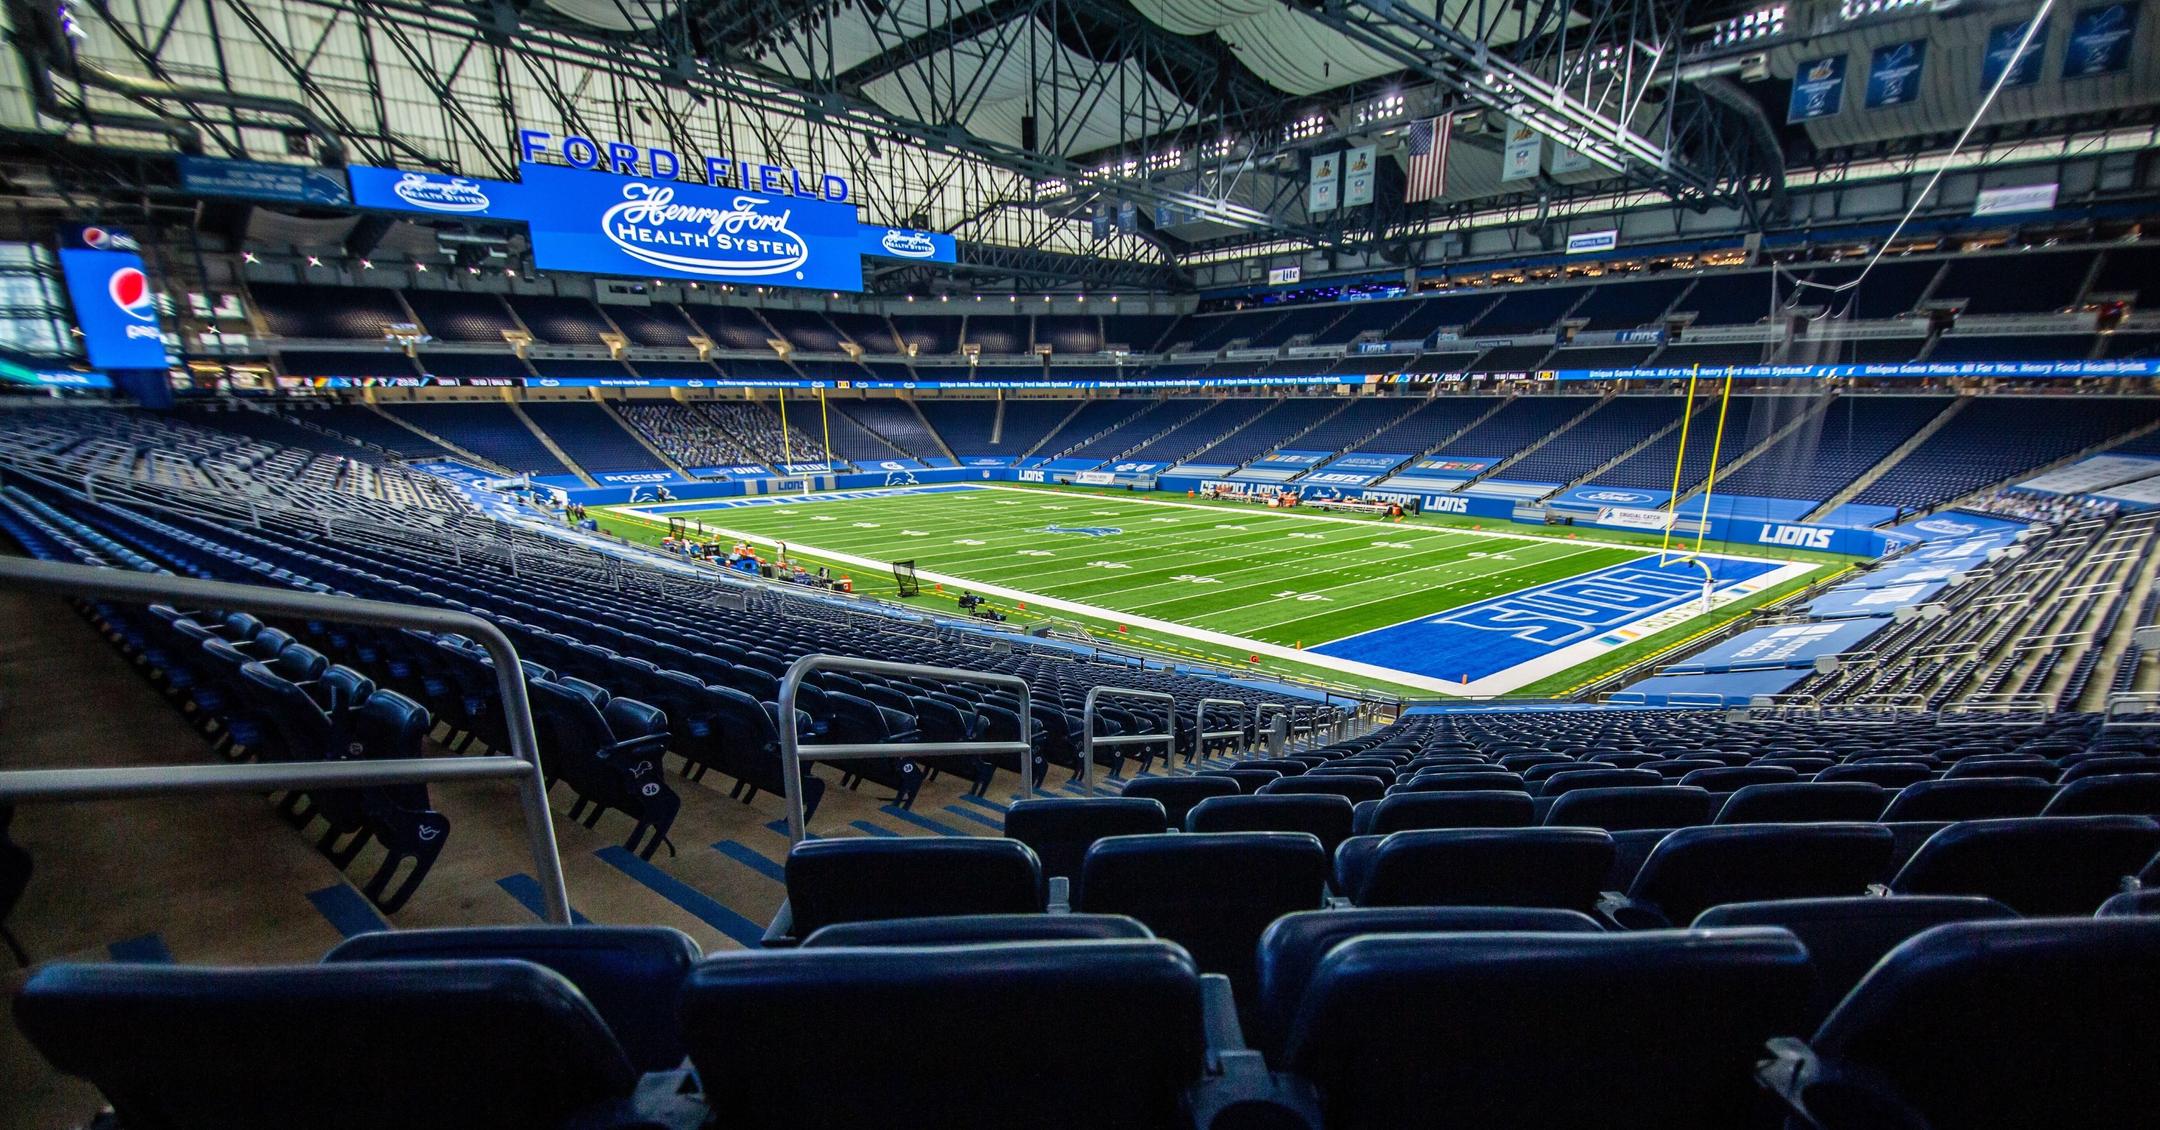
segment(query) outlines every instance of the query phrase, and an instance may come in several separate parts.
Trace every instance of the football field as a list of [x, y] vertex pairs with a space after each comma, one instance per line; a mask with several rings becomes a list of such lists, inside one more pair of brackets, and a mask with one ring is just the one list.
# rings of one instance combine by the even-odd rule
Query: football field
[[[1496, 695], [1568, 670], [1703, 614], [1705, 568], [1693, 562], [1660, 561], [1654, 550], [1601, 542], [1321, 513], [1199, 504], [1165, 496], [1081, 493], [1002, 485], [956, 484], [619, 507], [614, 513], [659, 528], [671, 517], [693, 522], [717, 540], [787, 545], [790, 553], [881, 574], [895, 561], [914, 561], [925, 588], [976, 591], [1004, 608], [1087, 619], [1096, 632], [1126, 630], [1207, 646], [1213, 654], [1245, 652], [1320, 671], [1429, 692]], [[1732, 555], [1707, 559], [1719, 607], [1811, 573], [1816, 564]]]

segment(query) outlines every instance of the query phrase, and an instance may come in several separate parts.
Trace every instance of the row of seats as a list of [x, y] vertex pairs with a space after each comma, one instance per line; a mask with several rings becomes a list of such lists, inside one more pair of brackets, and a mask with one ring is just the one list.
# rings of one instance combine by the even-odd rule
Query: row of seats
[[[1817, 953], [1817, 930], [1734, 924], [1614, 935], [1561, 911], [1318, 912], [1282, 919], [1263, 943], [1272, 998], [1260, 1024], [1248, 1028], [1184, 948], [1118, 916], [900, 920], [789, 950], [705, 955], [673, 931], [614, 927], [525, 927], [359, 936], [311, 966], [224, 970], [129, 964], [48, 966], [30, 978], [15, 1006], [16, 1023], [54, 1066], [98, 1085], [126, 1127], [441, 1127], [1037, 1127], [1374, 1128], [1419, 1125], [1770, 1128], [1788, 1114], [1813, 1127], [2125, 1127], [2149, 1120], [2151, 1092], [2143, 1070], [2160, 1004], [2160, 917], [2009, 921], [1961, 908], [1931, 926], [1884, 929], [1880, 955], [1825, 1016], [1810, 1003], [1818, 978], [1844, 976]], [[1115, 1071], [1075, 1069], [1114, 1058]]]

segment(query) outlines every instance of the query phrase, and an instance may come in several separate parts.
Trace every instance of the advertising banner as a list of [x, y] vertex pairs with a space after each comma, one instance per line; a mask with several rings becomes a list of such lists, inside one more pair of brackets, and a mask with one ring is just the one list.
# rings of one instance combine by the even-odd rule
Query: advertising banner
[[939, 233], [864, 225], [860, 229], [861, 253], [867, 256], [928, 262], [957, 263], [957, 244], [954, 236]]
[[182, 190], [195, 194], [336, 207], [352, 203], [345, 178], [339, 170], [310, 166], [183, 155], [176, 157]]
[[835, 291], [862, 290], [861, 250], [855, 209], [851, 205], [686, 182], [663, 182], [527, 163], [521, 167], [525, 217], [530, 225], [535, 263], [542, 269], [637, 277], [656, 276], [766, 284]]
[[348, 169], [354, 203], [362, 208], [468, 217], [523, 219], [516, 200], [522, 186], [518, 183], [367, 166], [353, 166]]
[[62, 229], [59, 245], [59, 259], [90, 363], [100, 369], [164, 369], [167, 365], [167, 353], [155, 305], [155, 297], [135, 238], [121, 231], [97, 226], [70, 226]]

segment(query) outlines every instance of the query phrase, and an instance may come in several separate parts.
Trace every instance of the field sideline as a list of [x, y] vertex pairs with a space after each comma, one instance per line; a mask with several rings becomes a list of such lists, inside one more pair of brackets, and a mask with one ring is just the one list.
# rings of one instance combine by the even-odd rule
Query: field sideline
[[[1600, 541], [1248, 507], [1232, 509], [1171, 499], [973, 484], [827, 495], [609, 507], [612, 517], [636, 521], [648, 534], [674, 516], [700, 524], [723, 539], [788, 543], [792, 553], [865, 570], [912, 558], [929, 584], [963, 585], [1036, 611], [1047, 607], [1161, 640], [1182, 638], [1215, 658], [1243, 650], [1356, 682], [1453, 694], [1502, 693], [1561, 674], [1618, 647], [1639, 642], [1646, 633], [1626, 632], [1565, 648], [1523, 648], [1511, 639], [1456, 632], [1457, 641], [1427, 643], [1420, 620], [1442, 612], [1469, 619], [1497, 609], [1503, 621], [1520, 613], [1525, 589], [1559, 598], [1641, 576], [1653, 553]], [[1721, 607], [1818, 569], [1777, 557], [1717, 556]], [[1655, 626], [1660, 633], [1695, 619], [1692, 596], [1685, 611], [1669, 606]], [[1473, 668], [1495, 650], [1486, 641], [1519, 651], [1504, 668]], [[1688, 576], [1671, 587], [1700, 590], [1700, 573], [1682, 565]]]

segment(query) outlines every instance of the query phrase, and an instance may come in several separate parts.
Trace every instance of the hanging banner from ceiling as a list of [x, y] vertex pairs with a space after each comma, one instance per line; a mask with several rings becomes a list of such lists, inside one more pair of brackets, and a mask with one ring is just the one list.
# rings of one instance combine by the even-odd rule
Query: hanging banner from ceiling
[[523, 186], [510, 182], [387, 168], [353, 166], [348, 169], [354, 204], [369, 209], [496, 219], [523, 219], [517, 196]]
[[1923, 39], [1879, 46], [1872, 51], [1864, 101], [1865, 107], [1870, 110], [1903, 105], [1915, 101], [1920, 95], [1922, 73], [1926, 58], [1927, 44]]
[[[2011, 73], [2002, 83], [2006, 89], [2030, 85], [2038, 80], [2048, 38], [2048, 28], [2043, 24], [2022, 53], [2016, 51], [2031, 20], [1997, 24], [1991, 28], [1985, 45], [1980, 86], [1982, 95], [1993, 88], [2006, 69]], [[2017, 58], [2012, 65], [2013, 52]]]
[[1506, 182], [1535, 178], [1541, 172], [1543, 139], [1530, 124], [1507, 118], [1503, 158], [1500, 180]]
[[2128, 68], [2140, 6], [2133, 0], [2085, 8], [2077, 12], [2072, 22], [2063, 64], [2062, 77], [2067, 80], [2121, 72]]
[[1310, 179], [1308, 193], [1308, 212], [1317, 213], [1335, 210], [1338, 206], [1343, 153], [1331, 153], [1313, 158], [1310, 170]]
[[755, 283], [836, 291], [862, 290], [860, 227], [853, 205], [684, 182], [651, 181], [527, 163], [521, 166], [524, 217], [530, 225], [535, 264], [546, 270]]
[[1550, 171], [1555, 177], [1589, 169], [1593, 164], [1590, 158], [1561, 144], [1556, 139], [1553, 145]]
[[1788, 108], [1788, 125], [1835, 115], [1841, 111], [1846, 64], [1846, 57], [1841, 55], [1803, 63], [1793, 81]]
[[1372, 204], [1374, 200], [1375, 177], [1377, 165], [1377, 146], [1367, 145], [1349, 149], [1345, 154], [1344, 163], [1342, 203], [1346, 208]]

